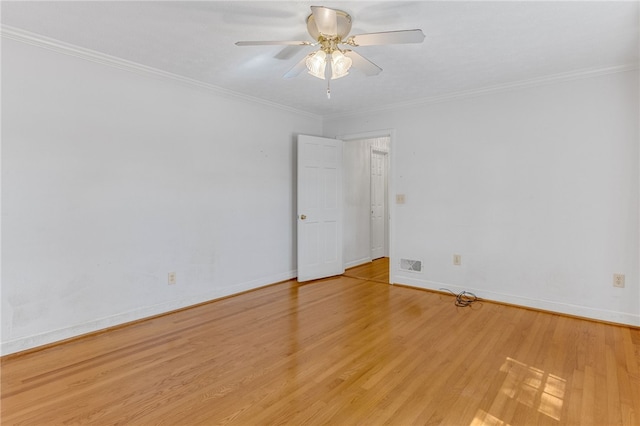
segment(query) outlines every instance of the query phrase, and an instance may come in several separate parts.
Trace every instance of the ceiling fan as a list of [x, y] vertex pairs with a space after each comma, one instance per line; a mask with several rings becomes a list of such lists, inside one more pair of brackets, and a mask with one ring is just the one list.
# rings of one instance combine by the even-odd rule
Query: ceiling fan
[[[383, 71], [380, 67], [351, 49], [353, 47], [377, 45], [411, 43], [422, 43], [425, 37], [422, 30], [418, 29], [349, 35], [352, 25], [352, 19], [350, 15], [341, 10], [318, 6], [311, 6], [312, 13], [306, 19], [307, 31], [315, 42], [305, 41], [237, 41], [235, 45], [242, 46], [275, 45], [304, 46], [319, 46], [318, 50], [307, 55], [285, 74], [283, 78], [293, 78], [306, 68], [309, 74], [321, 79], [333, 80], [347, 75], [351, 67], [357, 68], [368, 76], [376, 75]], [[327, 96], [330, 97], [330, 87], [328, 83]]]

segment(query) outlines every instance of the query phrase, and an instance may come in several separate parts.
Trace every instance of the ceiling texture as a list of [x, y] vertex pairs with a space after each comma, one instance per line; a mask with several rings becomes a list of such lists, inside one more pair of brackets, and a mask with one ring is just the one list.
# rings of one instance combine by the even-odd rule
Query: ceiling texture
[[[638, 67], [640, 46], [639, 39], [640, 1], [420, 1], [416, 2], [396, 1], [254, 1], [2, 1], [0, 12], [4, 31], [25, 31], [180, 76], [208, 85], [318, 115], [330, 116], [397, 105], [404, 105], [571, 75]], [[342, 9], [352, 16], [353, 22], [352, 34], [421, 28], [426, 37], [423, 43], [359, 47], [353, 49], [384, 69], [379, 75], [368, 77], [355, 69], [346, 77], [331, 82], [331, 100], [326, 97], [326, 82], [304, 72], [292, 79], [282, 79], [283, 75], [303, 57], [317, 48], [278, 46], [235, 46], [238, 40], [311, 40], [305, 28], [311, 5]]]

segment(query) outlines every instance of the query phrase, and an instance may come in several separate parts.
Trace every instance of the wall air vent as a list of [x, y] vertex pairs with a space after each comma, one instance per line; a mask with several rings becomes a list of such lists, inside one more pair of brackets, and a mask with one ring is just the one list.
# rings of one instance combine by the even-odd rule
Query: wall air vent
[[400, 259], [400, 269], [406, 271], [417, 272], [421, 272], [422, 270], [422, 262], [418, 260], [402, 259]]

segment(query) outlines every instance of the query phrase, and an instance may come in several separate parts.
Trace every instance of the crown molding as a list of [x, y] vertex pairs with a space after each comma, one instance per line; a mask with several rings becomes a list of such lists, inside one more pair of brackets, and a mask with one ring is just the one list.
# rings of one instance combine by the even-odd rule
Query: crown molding
[[636, 70], [640, 69], [640, 64], [637, 63], [593, 69], [575, 71], [550, 75], [542, 77], [519, 81], [476, 89], [449, 93], [442, 95], [417, 99], [405, 102], [396, 103], [349, 112], [325, 115], [323, 117], [325, 121], [335, 119], [360, 116], [377, 113], [418, 107], [426, 105], [473, 97], [534, 87], [552, 84], [560, 82], [576, 80]]
[[0, 25], [0, 37], [35, 46], [59, 53], [142, 75], [165, 79], [208, 91], [224, 97], [267, 106], [322, 121], [322, 116], [298, 109], [237, 92], [187, 77], [165, 71], [89, 49], [84, 48], [24, 30], [6, 25]]
[[0, 25], [0, 37], [47, 49], [52, 51], [131, 72], [152, 77], [158, 77], [208, 91], [224, 97], [267, 106], [311, 118], [324, 121], [348, 117], [354, 117], [394, 110], [413, 108], [431, 104], [539, 86], [562, 82], [636, 70], [640, 68], [638, 63], [562, 73], [470, 90], [455, 92], [403, 102], [345, 112], [322, 115], [313, 113], [237, 92], [187, 77], [179, 75], [81, 47], [17, 28], [5, 25]]

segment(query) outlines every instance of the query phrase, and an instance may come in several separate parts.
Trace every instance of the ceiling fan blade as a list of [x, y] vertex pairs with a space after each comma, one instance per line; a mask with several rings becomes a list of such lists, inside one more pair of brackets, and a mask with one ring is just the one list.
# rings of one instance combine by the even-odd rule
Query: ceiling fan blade
[[310, 55], [307, 55], [301, 59], [298, 63], [285, 74], [284, 74], [283, 78], [287, 79], [292, 78], [296, 76], [301, 72], [306, 69], [307, 69], [306, 65], [306, 61], [309, 56]]
[[304, 46], [300, 45], [290, 45], [285, 47], [273, 57], [280, 60], [287, 60], [297, 55]]
[[392, 44], [415, 43], [422, 43], [425, 37], [421, 29], [415, 29], [413, 30], [407, 30], [372, 33], [356, 35], [350, 36], [344, 43], [355, 46], [362, 46], [379, 45]]
[[345, 50], [344, 55], [352, 60], [352, 67], [356, 68], [368, 76], [378, 75], [382, 70], [381, 68], [358, 53], [351, 50]]
[[249, 46], [272, 45], [283, 45], [300, 46], [304, 46], [313, 45], [313, 43], [306, 41], [239, 41], [235, 43], [238, 46]]
[[337, 16], [335, 10], [319, 6], [311, 6], [312, 13], [318, 30], [321, 34], [328, 35], [336, 35], [338, 32]]

